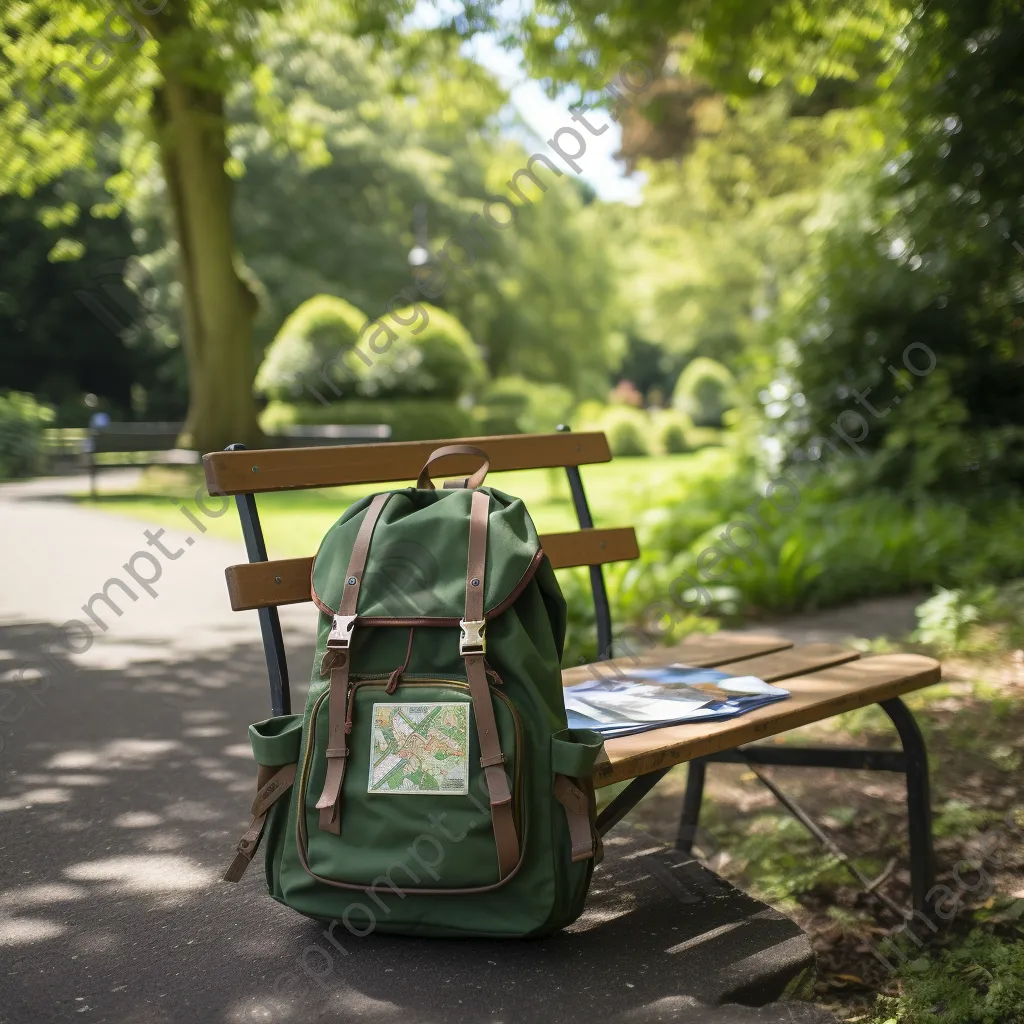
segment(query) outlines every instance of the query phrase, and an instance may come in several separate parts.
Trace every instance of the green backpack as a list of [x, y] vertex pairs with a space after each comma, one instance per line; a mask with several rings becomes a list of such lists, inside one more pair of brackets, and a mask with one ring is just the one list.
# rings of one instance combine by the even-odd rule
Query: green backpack
[[[313, 918], [338, 920], [355, 936], [380, 931], [431, 936], [527, 936], [553, 932], [579, 917], [600, 851], [590, 775], [602, 741], [595, 733], [567, 730], [559, 669], [566, 622], [565, 601], [523, 501], [482, 485], [488, 466], [484, 451], [454, 444], [433, 452], [415, 487], [383, 493], [355, 502], [326, 534], [312, 566], [311, 594], [322, 615], [305, 715], [281, 716], [249, 727], [259, 774], [253, 821], [225, 878], [237, 882], [263, 837], [268, 888], [275, 900]], [[485, 463], [473, 476], [435, 490], [428, 473], [433, 460], [452, 454], [478, 454]]]

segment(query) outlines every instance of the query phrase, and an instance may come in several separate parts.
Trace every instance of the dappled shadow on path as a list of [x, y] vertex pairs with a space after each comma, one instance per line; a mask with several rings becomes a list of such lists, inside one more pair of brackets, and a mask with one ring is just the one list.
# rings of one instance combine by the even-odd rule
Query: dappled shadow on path
[[[246, 818], [255, 780], [245, 725], [267, 715], [266, 672], [259, 647], [247, 644], [185, 659], [159, 648], [117, 670], [77, 666], [61, 655], [41, 658], [41, 646], [54, 636], [54, 623], [0, 627], [0, 678], [16, 699], [0, 705], [2, 875], [0, 879], [0, 953], [5, 964], [4, 1010], [12, 1021], [104, 1021], [132, 1024], [323, 1020], [438, 1024], [449, 1021], [644, 1021], [685, 1015], [694, 1022], [780, 1019], [735, 1009], [706, 1017], [688, 1001], [699, 959], [691, 947], [704, 928], [686, 903], [656, 881], [659, 871], [634, 870], [652, 855], [647, 840], [620, 848], [626, 875], [600, 870], [595, 907], [574, 933], [536, 942], [427, 942], [376, 936], [362, 942], [300, 917], [268, 899], [257, 863], [238, 887], [219, 881]], [[734, 891], [716, 893], [716, 908], [734, 926], [728, 935], [694, 944], [715, 971], [715, 954], [733, 956], [722, 941], [756, 953], [767, 945], [785, 951], [794, 933], [790, 923], [769, 913], [762, 929], [744, 931], [752, 905]], [[306, 676], [310, 651], [301, 651], [291, 665], [295, 679]], [[819, 1019], [800, 1009], [792, 1021]]]

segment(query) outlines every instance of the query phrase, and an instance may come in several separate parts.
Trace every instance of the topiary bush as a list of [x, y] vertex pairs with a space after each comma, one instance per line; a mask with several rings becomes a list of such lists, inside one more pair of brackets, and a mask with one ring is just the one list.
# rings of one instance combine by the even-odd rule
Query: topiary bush
[[606, 403], [591, 399], [587, 399], [577, 405], [572, 416], [572, 426], [575, 431], [601, 430], [601, 423], [605, 417], [610, 407]]
[[42, 468], [44, 429], [55, 419], [52, 407], [38, 403], [32, 395], [14, 391], [0, 394], [0, 479], [28, 476], [40, 472]]
[[318, 393], [328, 400], [353, 392], [355, 384], [365, 376], [367, 368], [364, 360], [354, 355], [343, 358], [344, 353], [355, 346], [368, 317], [358, 309], [337, 296], [322, 294], [311, 298], [297, 307], [286, 320], [267, 349], [255, 380], [255, 391], [269, 398], [280, 400], [300, 400], [303, 394], [314, 396]]
[[608, 409], [599, 425], [606, 435], [613, 456], [646, 456], [650, 454], [651, 421], [649, 416], [640, 410], [625, 406], [613, 406]]
[[[477, 389], [487, 377], [481, 354], [463, 325], [449, 313], [428, 304], [397, 310], [383, 322], [394, 334], [380, 337], [377, 347], [385, 350], [371, 355], [372, 361], [359, 385], [359, 392], [368, 397], [391, 398], [430, 397], [454, 400]], [[396, 326], [406, 320], [409, 326]]]
[[260, 418], [260, 426], [270, 437], [286, 426], [338, 424], [343, 425], [386, 424], [392, 428], [391, 441], [427, 440], [472, 436], [475, 432], [475, 421], [470, 413], [448, 400], [433, 398], [378, 400], [356, 398], [330, 404], [270, 402]]
[[673, 407], [679, 412], [689, 417], [694, 425], [700, 427], [722, 427], [724, 414], [735, 406], [735, 396], [736, 384], [732, 374], [725, 366], [710, 358], [696, 357], [685, 367], [677, 381], [673, 394]]
[[485, 388], [473, 412], [480, 432], [484, 434], [537, 433], [553, 432], [560, 423], [568, 422], [574, 403], [574, 396], [570, 390], [560, 385], [532, 382], [518, 376], [507, 376], [496, 379]]
[[665, 454], [680, 454], [692, 451], [693, 445], [690, 436], [692, 425], [688, 419], [682, 414], [672, 410], [664, 410], [656, 413], [653, 418], [654, 422], [656, 442], [659, 451]]

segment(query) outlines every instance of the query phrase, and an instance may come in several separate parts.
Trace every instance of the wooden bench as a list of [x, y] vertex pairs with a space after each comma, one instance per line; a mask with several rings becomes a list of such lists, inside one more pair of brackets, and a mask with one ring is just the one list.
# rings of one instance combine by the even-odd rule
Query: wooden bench
[[[731, 720], [666, 728], [608, 741], [594, 780], [599, 788], [630, 781], [598, 817], [599, 829], [605, 834], [675, 765], [690, 762], [677, 849], [688, 855], [699, 815], [707, 762], [740, 760], [754, 765], [790, 765], [895, 771], [906, 776], [913, 899], [916, 909], [924, 909], [934, 878], [927, 757], [922, 736], [900, 695], [940, 680], [940, 665], [931, 658], [902, 654], [860, 658], [857, 652], [826, 643], [795, 646], [782, 638], [733, 634], [693, 637], [678, 647], [611, 661], [612, 625], [601, 565], [640, 556], [633, 527], [595, 529], [578, 467], [612, 460], [604, 434], [562, 432], [546, 435], [521, 435], [345, 447], [247, 451], [241, 446], [203, 457], [209, 491], [236, 496], [249, 562], [225, 571], [233, 610], [258, 610], [269, 671], [273, 714], [290, 714], [290, 691], [277, 606], [310, 601], [311, 557], [268, 561], [255, 496], [264, 492], [414, 480], [430, 453], [445, 443], [469, 444], [486, 450], [492, 472], [557, 467], [566, 471], [580, 530], [542, 535], [541, 543], [555, 569], [589, 566], [602, 661], [565, 670], [562, 682], [569, 684], [622, 666], [678, 662], [784, 682], [792, 697]], [[879, 704], [895, 725], [902, 751], [760, 745], [755, 741], [871, 704]], [[443, 467], [454, 476], [478, 468], [472, 457], [452, 456]]]
[[[173, 422], [113, 422], [105, 426], [90, 428], [82, 449], [87, 455], [91, 497], [96, 497], [97, 472], [105, 464], [97, 461], [97, 454], [127, 454], [148, 456], [142, 459], [133, 459], [130, 465], [142, 467], [172, 464], [193, 464], [199, 461], [197, 453], [191, 450], [179, 448], [177, 442], [184, 424]], [[283, 427], [280, 435], [267, 439], [281, 448], [317, 445], [342, 445], [386, 441], [392, 429], [383, 423], [362, 425], [295, 425]]]
[[99, 469], [108, 464], [99, 462], [96, 456], [104, 454], [126, 454], [148, 456], [143, 459], [132, 459], [131, 466], [147, 466], [167, 464], [189, 464], [198, 461], [196, 453], [178, 448], [177, 441], [183, 424], [171, 422], [114, 422], [104, 426], [90, 428], [83, 449], [87, 457], [91, 496], [95, 498], [97, 491], [97, 477]]

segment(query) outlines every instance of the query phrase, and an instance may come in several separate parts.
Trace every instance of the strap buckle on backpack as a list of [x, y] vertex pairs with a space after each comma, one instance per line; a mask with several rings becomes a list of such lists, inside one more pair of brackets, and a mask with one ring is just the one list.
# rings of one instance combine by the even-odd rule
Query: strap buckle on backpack
[[357, 616], [336, 614], [333, 618], [332, 625], [326, 644], [326, 650], [349, 650], [351, 638]]
[[486, 637], [485, 632], [486, 620], [469, 620], [461, 619], [460, 624], [461, 633], [460, 642], [460, 656], [479, 654], [484, 654], [486, 650]]

